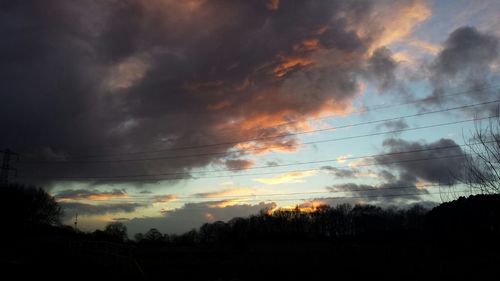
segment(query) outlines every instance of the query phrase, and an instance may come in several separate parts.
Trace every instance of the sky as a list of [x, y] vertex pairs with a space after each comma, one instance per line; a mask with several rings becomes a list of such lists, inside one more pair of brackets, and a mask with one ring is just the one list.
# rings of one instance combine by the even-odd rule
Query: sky
[[11, 164], [19, 170], [13, 181], [42, 187], [57, 199], [65, 211], [64, 223], [71, 225], [78, 212], [78, 228], [89, 232], [116, 221], [124, 222], [130, 233], [144, 232], [153, 227], [167, 233], [182, 233], [205, 223], [285, 208], [312, 209], [320, 204], [360, 203], [404, 207], [419, 203], [430, 207], [450, 198], [447, 193], [460, 194], [467, 143], [476, 125], [497, 114], [499, 94], [499, 23], [500, 3], [496, 1], [402, 1], [196, 0], [8, 1], [0, 3], [0, 129], [0, 147], [13, 149], [21, 156]]

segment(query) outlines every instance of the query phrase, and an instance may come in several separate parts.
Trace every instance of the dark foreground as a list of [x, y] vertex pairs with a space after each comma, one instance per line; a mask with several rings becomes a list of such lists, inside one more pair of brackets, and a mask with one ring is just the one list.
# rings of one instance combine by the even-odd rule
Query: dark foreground
[[336, 242], [318, 241], [257, 242], [243, 246], [219, 246], [199, 245], [193, 246], [135, 247], [91, 242], [80, 245], [68, 245], [64, 242], [46, 241], [20, 246], [13, 244], [2, 247], [11, 249], [2, 253], [2, 271], [5, 276], [27, 277], [32, 276], [58, 278], [141, 278], [171, 280], [195, 279], [200, 280], [258, 280], [276, 278], [280, 280], [310, 278], [323, 276], [341, 280], [365, 277], [396, 280], [420, 279], [437, 277], [478, 279], [483, 280], [497, 280], [499, 273], [500, 249], [498, 241], [449, 238], [445, 240], [399, 239], [368, 241], [340, 241]]

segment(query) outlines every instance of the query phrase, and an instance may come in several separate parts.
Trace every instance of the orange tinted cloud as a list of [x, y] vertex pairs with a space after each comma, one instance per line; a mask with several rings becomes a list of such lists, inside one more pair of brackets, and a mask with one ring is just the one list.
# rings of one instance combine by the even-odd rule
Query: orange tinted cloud
[[409, 3], [401, 1], [402, 2], [396, 2], [390, 1], [383, 3], [374, 8], [368, 21], [358, 21], [354, 17], [348, 19], [352, 24], [351, 28], [353, 28], [361, 38], [369, 38], [377, 27], [374, 23], [383, 23], [383, 24], [379, 31], [380, 33], [376, 39], [375, 37], [368, 54], [370, 54], [376, 49], [382, 46], [386, 46], [399, 40], [406, 38], [413, 31], [416, 26], [429, 18], [433, 13], [425, 0], [414, 0]]
[[302, 204], [298, 205], [299, 210], [303, 212], [311, 212], [315, 211], [318, 207], [326, 205], [328, 205], [326, 201], [318, 199], [314, 199], [314, 200], [309, 201]]
[[266, 5], [267, 9], [268, 9], [272, 11], [274, 11], [278, 10], [280, 2], [280, 0], [267, 0]]
[[293, 211], [297, 210], [301, 212], [311, 212], [315, 211], [318, 207], [325, 205], [327, 205], [327, 202], [323, 200], [317, 199], [312, 199], [314, 200], [310, 200], [298, 205], [293, 205], [278, 207], [272, 210], [271, 213], [275, 211]]
[[194, 196], [202, 198], [213, 198], [228, 197], [232, 196], [236, 197], [241, 196], [247, 196], [252, 195], [256, 192], [255, 191], [254, 189], [246, 188], [234, 188], [230, 189], [227, 189], [219, 191], [212, 192], [200, 193], [194, 194]]
[[149, 67], [149, 63], [146, 58], [136, 57], [131, 57], [117, 63], [110, 68], [109, 72], [103, 81], [103, 84], [106, 89], [113, 91], [118, 90], [124, 88], [128, 88], [139, 82], [144, 76]]
[[297, 139], [288, 139], [286, 140], [263, 141], [240, 143], [234, 147], [239, 150], [244, 150], [248, 153], [255, 155], [261, 155], [266, 153], [275, 152], [288, 153], [297, 151], [300, 145]]
[[303, 172], [294, 172], [286, 173], [272, 177], [268, 178], [261, 178], [255, 179], [253, 180], [262, 183], [271, 185], [275, 185], [285, 183], [291, 183], [304, 182], [304, 178], [310, 177], [316, 174], [318, 172], [316, 171], [307, 171]]
[[[317, 129], [318, 123], [311, 123], [308, 118], [320, 118], [326, 116], [344, 115], [351, 111], [351, 105], [339, 102], [333, 99], [325, 100], [323, 105], [305, 115], [292, 109], [294, 105], [290, 105], [290, 109], [276, 110], [272, 112], [261, 113], [250, 116], [243, 120], [238, 120], [231, 124], [227, 123], [219, 126], [221, 130], [230, 129], [237, 131], [242, 135], [239, 139], [245, 139], [250, 140], [256, 138], [259, 140], [242, 142], [235, 145], [236, 149], [246, 150], [247, 154], [260, 155], [271, 152], [275, 152], [288, 153], [297, 151], [300, 147], [300, 143], [295, 137], [288, 135], [298, 131], [307, 131]], [[272, 101], [272, 93], [271, 97], [267, 99], [267, 103], [285, 104], [289, 101]], [[256, 107], [258, 107], [259, 102], [256, 102]]]
[[280, 56], [280, 60], [281, 60], [280, 64], [273, 69], [273, 73], [274, 72], [276, 77], [283, 77], [293, 70], [299, 69], [309, 65], [313, 64], [313, 61], [311, 59], [303, 57], [290, 57]]
[[241, 201], [237, 199], [227, 199], [229, 200], [224, 200], [215, 202], [211, 202], [207, 203], [207, 207], [212, 208], [224, 208], [226, 207], [235, 205], [239, 203]]
[[[296, 120], [288, 126], [284, 125], [286, 122], [287, 117], [292, 117], [295, 115], [299, 115], [292, 109], [282, 109], [274, 112], [268, 112], [257, 114], [253, 114], [242, 120], [238, 123], [238, 127], [242, 130], [253, 130], [260, 129], [260, 135], [264, 134], [264, 138], [268, 134], [272, 134], [276, 135], [276, 130], [293, 129], [307, 129], [308, 127], [303, 117], [300, 119]], [[264, 99], [268, 95], [273, 95], [270, 93], [265, 93], [261, 95]], [[274, 130], [263, 130], [263, 124], [265, 128], [275, 127], [277, 128], [271, 128]], [[257, 97], [255, 103], [258, 104], [260, 99], [261, 98]]]
[[318, 49], [319, 47], [319, 40], [317, 39], [305, 39], [300, 43], [294, 46], [293, 49], [296, 51], [313, 51]]
[[254, 161], [245, 159], [230, 159], [225, 161], [225, 164], [228, 169], [235, 170], [242, 170], [251, 168], [255, 163]]

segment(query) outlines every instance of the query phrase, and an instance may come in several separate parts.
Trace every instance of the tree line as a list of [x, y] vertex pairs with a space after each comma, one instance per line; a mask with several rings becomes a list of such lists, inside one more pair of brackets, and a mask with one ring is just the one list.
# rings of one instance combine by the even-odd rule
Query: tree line
[[436, 237], [479, 235], [484, 236], [500, 235], [500, 195], [475, 195], [467, 198], [462, 197], [451, 202], [444, 203], [430, 210], [418, 204], [406, 209], [399, 209], [394, 207], [386, 208], [370, 205], [358, 205], [342, 204], [335, 206], [322, 205], [318, 207], [313, 211], [304, 212], [297, 208], [290, 210], [278, 210], [271, 212], [263, 210], [258, 214], [243, 218], [235, 218], [227, 222], [218, 221], [211, 223], [205, 223], [200, 228], [189, 231], [181, 235], [174, 235], [162, 234], [156, 229], [152, 229], [144, 234], [140, 233], [135, 235], [135, 241], [142, 244], [173, 243], [238, 243], [263, 240], [274, 240], [278, 241], [295, 240], [330, 240], [353, 239], [385, 239], [392, 238], [396, 239]]
[[[142, 245], [155, 244], [238, 243], [262, 240], [328, 240], [356, 238], [357, 239], [397, 238], [413, 236], [449, 234], [453, 235], [481, 233], [481, 235], [500, 235], [500, 195], [495, 194], [461, 197], [456, 200], [441, 204], [430, 211], [419, 204], [404, 209], [393, 207], [384, 208], [372, 205], [360, 205], [340, 204], [336, 206], [321, 205], [310, 211], [303, 211], [299, 208], [292, 209], [264, 210], [257, 214], [244, 218], [234, 218], [226, 222], [220, 221], [204, 224], [200, 227], [181, 234], [165, 234], [154, 228], [144, 233], [136, 233], [133, 240], [129, 239], [126, 226], [120, 222], [109, 223], [103, 230], [97, 230], [91, 233], [77, 233], [93, 240], [115, 242], [130, 242]], [[42, 226], [58, 227], [68, 233], [78, 232], [71, 227], [61, 225], [62, 210], [56, 201], [42, 189], [14, 184], [2, 187], [1, 191], [3, 198], [10, 198], [0, 205], [2, 219], [9, 227], [11, 232], [27, 233]]]

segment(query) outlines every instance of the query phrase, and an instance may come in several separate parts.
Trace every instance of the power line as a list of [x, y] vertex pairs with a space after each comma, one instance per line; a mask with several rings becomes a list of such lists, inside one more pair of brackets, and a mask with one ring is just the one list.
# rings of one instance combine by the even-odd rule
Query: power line
[[[264, 200], [265, 201], [280, 201], [301, 200], [305, 201], [308, 200], [310, 201], [315, 200], [333, 200], [354, 199], [375, 198], [398, 197], [412, 196], [416, 196], [435, 195], [442, 194], [445, 192], [433, 192], [423, 193], [419, 192], [421, 193], [417, 193], [395, 194], [386, 194], [370, 195], [348, 196], [330, 197], [314, 198], [310, 198], [288, 199], [284, 199]], [[468, 191], [455, 191], [453, 192], [459, 193], [463, 193], [467, 192], [468, 194]], [[248, 201], [256, 201], [254, 200], [245, 200]]]
[[414, 117], [446, 112], [456, 110], [485, 105], [500, 102], [500, 100], [496, 100], [490, 101], [456, 107], [437, 110], [418, 113], [414, 114], [382, 119], [350, 124], [328, 128], [318, 129], [277, 135], [271, 136], [259, 137], [235, 141], [189, 146], [179, 147], [159, 150], [141, 151], [117, 154], [102, 156], [95, 155], [93, 156], [79, 157], [79, 159], [97, 158], [104, 157], [110, 157], [128, 155], [146, 154], [166, 152], [195, 149], [206, 148], [231, 145], [250, 142], [282, 138], [307, 134], [335, 130], [379, 123]]
[[[494, 100], [492, 101], [484, 102], [470, 105], [466, 105], [457, 107], [425, 112], [420, 112], [420, 113], [396, 117], [377, 120], [363, 122], [361, 123], [351, 124], [329, 128], [318, 129], [284, 134], [272, 136], [258, 137], [249, 139], [227, 142], [200, 145], [179, 147], [175, 148], [153, 151], [156, 152], [164, 152], [182, 150], [194, 149], [211, 147], [237, 144], [249, 142], [266, 140], [300, 135], [327, 131], [331, 131], [345, 128], [349, 128], [357, 126], [366, 125], [397, 120], [405, 118], [415, 117], [420, 116], [431, 114], [439, 113], [472, 107], [490, 104], [499, 102], [500, 100]], [[145, 153], [143, 152], [135, 152], [138, 153]], [[154, 153], [152, 152], [146, 152], [149, 153]]]
[[[259, 202], [263, 203], [267, 202], [274, 203], [272, 202], [295, 201], [307, 201], [305, 202], [328, 200], [338, 200], [355, 199], [378, 198], [406, 197], [423, 196], [437, 195], [448, 194], [471, 194], [471, 191], [467, 190], [462, 190], [460, 191], [450, 191], [428, 192], [399, 193], [389, 194], [358, 195], [348, 196], [319, 197], [299, 198], [284, 198], [270, 199], [248, 198], [239, 200], [235, 200], [234, 203], [249, 202]], [[213, 201], [191, 202], [179, 202], [184, 204], [183, 208], [186, 208], [186, 204], [208, 204], [207, 208], [214, 208], [209, 206], [211, 204], [224, 203], [224, 200], [211, 200]], [[207, 210], [204, 208], [189, 206], [190, 211], [194, 209]], [[237, 204], [232, 204], [224, 207], [237, 206]], [[180, 209], [181, 207], [174, 209]]]
[[[184, 202], [183, 200], [191, 199], [208, 200], [240, 199], [251, 198], [263, 197], [286, 196], [300, 195], [321, 194], [341, 193], [356, 192], [366, 192], [383, 190], [404, 189], [412, 189], [418, 187], [415, 185], [407, 185], [405, 186], [375, 187], [373, 188], [351, 189], [330, 191], [321, 191], [299, 192], [278, 193], [258, 194], [236, 195], [223, 195], [211, 197], [193, 196], [180, 196], [175, 198], [168, 202], [164, 202], [162, 203], [177, 202]], [[156, 196], [133, 196], [131, 197], [126, 197], [106, 199], [99, 201], [128, 200], [133, 199], [133, 202], [140, 201], [154, 201]], [[435, 187], [447, 187], [452, 185], [436, 184], [426, 184], [424, 185], [419, 185], [418, 188]], [[58, 198], [56, 194], [56, 199], [71, 199], [64, 197]]]
[[[218, 152], [183, 155], [165, 156], [160, 157], [140, 158], [119, 159], [111, 160], [28, 160], [20, 161], [20, 163], [33, 164], [64, 163], [63, 164], [77, 163], [81, 164], [110, 163], [133, 162], [163, 160], [185, 158], [210, 156], [221, 155], [239, 152], [260, 151], [265, 148], [252, 148], [250, 149], [241, 149], [230, 151], [224, 151]], [[331, 142], [367, 137], [410, 131], [445, 126], [452, 125], [494, 118], [500, 116], [490, 116], [488, 117], [476, 118], [436, 124], [396, 130], [374, 133], [353, 136], [315, 141], [301, 143], [301, 145], [308, 145]], [[398, 117], [397, 119], [406, 118], [404, 117]], [[445, 110], [451, 110], [450, 108]], [[419, 114], [424, 115], [425, 113]], [[499, 102], [499, 100], [494, 102]]]
[[[298, 195], [318, 194], [335, 193], [361, 192], [367, 192], [384, 190], [403, 189], [423, 188], [430, 187], [447, 187], [453, 185], [433, 184], [428, 184], [424, 185], [419, 185], [418, 187], [415, 185], [402, 186], [382, 187], [371, 188], [359, 189], [352, 189], [332, 191], [303, 192], [285, 193], [263, 194], [252, 195], [242, 196], [224, 196], [205, 198], [203, 199], [223, 199], [227, 198], [232, 199], [237, 199], [255, 197], [281, 196]], [[191, 196], [189, 197], [177, 197], [180, 199], [196, 199], [196, 198], [200, 199], [200, 197]], [[289, 199], [294, 199], [293, 197]]]
[[[270, 200], [262, 199], [245, 199], [239, 200], [234, 202], [235, 204], [228, 205], [223, 207], [211, 206], [213, 204], [221, 203], [221, 200], [214, 201], [192, 202], [188, 202], [184, 203], [184, 205], [180, 207], [165, 211], [169, 212], [181, 209], [198, 210], [209, 210], [215, 208], [229, 208], [233, 206], [238, 206], [237, 203], [248, 202], [272, 203], [276, 202], [299, 201], [306, 201], [302, 203], [318, 201], [327, 201], [353, 199], [381, 198], [390, 198], [422, 196], [440, 195], [447, 194], [471, 194], [471, 191], [464, 190], [462, 191], [449, 191], [429, 192], [425, 193], [421, 192], [415, 193], [406, 193], [388, 194], [366, 195], [346, 196], [306, 198], [288, 198], [268, 199]], [[193, 206], [193, 204], [206, 204], [205, 208], [197, 205]], [[277, 209], [284, 209], [282, 206]], [[185, 205], [190, 204], [190, 207]], [[325, 205], [329, 205], [328, 203]], [[294, 204], [298, 205], [297, 203]]]
[[[396, 107], [422, 102], [454, 96], [458, 96], [470, 93], [481, 92], [488, 89], [492, 90], [496, 89], [500, 89], [499, 85], [493, 85], [491, 86], [483, 87], [479, 89], [464, 91], [453, 93], [435, 96], [429, 96], [424, 98], [416, 99], [401, 103], [395, 104], [381, 104], [372, 106], [359, 110], [348, 113], [351, 115], [364, 113]], [[296, 121], [291, 121], [285, 122], [269, 127], [263, 129], [270, 129], [296, 123], [303, 122], [300, 120]], [[314, 121], [338, 117], [337, 115], [328, 115], [321, 117], [308, 119], [311, 121]]]
[[[428, 96], [424, 98], [416, 99], [401, 103], [393, 104], [381, 104], [368, 107], [355, 111], [351, 112], [350, 115], [360, 114], [375, 111], [396, 107], [401, 106], [424, 102], [432, 100], [445, 98], [447, 97], [458, 96], [470, 93], [480, 92], [488, 90], [492, 90], [499, 89], [500, 86], [496, 85], [492, 85], [472, 90], [462, 91], [454, 93], [439, 95]], [[80, 158], [87, 158], [108, 157], [124, 155], [144, 154], [160, 152], [164, 152], [166, 150], [162, 149], [163, 150], [141, 151], [125, 153], [111, 154], [104, 156], [99, 155], [93, 156], [83, 156]], [[260, 130], [271, 129], [280, 127], [296, 123], [303, 122], [303, 120], [294, 120], [285, 122], [272, 126], [261, 128], [257, 128], [253, 130]], [[332, 118], [338, 115], [329, 115], [316, 118], [311, 118], [307, 121], [314, 121]], [[236, 130], [231, 128], [221, 129], [223, 131], [232, 130]], [[100, 147], [98, 146], [92, 146], [95, 147]]]
[[[166, 178], [160, 178], [163, 174], [133, 175], [107, 176], [35, 176], [19, 176], [19, 178], [34, 179], [50, 179], [54, 180], [75, 179], [92, 179], [102, 181], [115, 181], [119, 179], [127, 178], [128, 181], [137, 181], [154, 180], [156, 181], [192, 179], [223, 178], [227, 178], [247, 176], [256, 176], [277, 174], [288, 173], [295, 173], [313, 171], [318, 171], [325, 170], [322, 168], [309, 168], [311, 169], [306, 169], [287, 171], [268, 172], [262, 173], [245, 174], [229, 175], [225, 175], [202, 177], [188, 177]], [[414, 162], [431, 160], [455, 158], [463, 157], [464, 159], [465, 155], [462, 154], [458, 155], [454, 155], [448, 156], [427, 158], [411, 159], [402, 161], [390, 162], [383, 162], [367, 164], [361, 164], [356, 167], [368, 166], [372, 166], [396, 164], [410, 162]], [[143, 177], [154, 177], [149, 179]]]
[[[132, 177], [157, 176], [180, 175], [202, 174], [224, 172], [244, 171], [261, 169], [268, 168], [285, 167], [303, 165], [325, 163], [337, 161], [339, 160], [336, 158], [329, 159], [303, 162], [282, 164], [260, 166], [248, 168], [219, 169], [217, 170], [194, 171], [190, 172], [174, 172], [170, 173], [148, 174], [127, 175], [125, 176]], [[455, 148], [478, 144], [482, 143], [473, 143], [471, 144], [455, 144], [451, 145], [419, 149], [376, 154], [364, 155], [365, 156], [347, 157], [343, 158], [343, 160], [357, 160], [362, 159], [389, 156], [406, 154], [411, 153], [423, 152]], [[336, 168], [349, 168], [349, 166], [345, 166], [343, 167], [333, 167]]]

